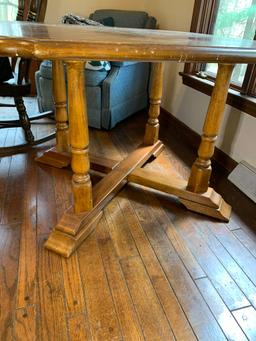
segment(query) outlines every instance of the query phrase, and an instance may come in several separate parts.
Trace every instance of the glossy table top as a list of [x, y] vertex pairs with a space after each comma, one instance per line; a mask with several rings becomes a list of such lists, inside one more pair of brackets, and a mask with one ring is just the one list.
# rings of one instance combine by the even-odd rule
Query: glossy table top
[[15, 21], [17, 22], [0, 22], [0, 55], [14, 56], [35, 57], [41, 59], [72, 59], [77, 58], [95, 60], [103, 59], [112, 60], [140, 60], [147, 61], [174, 60], [182, 62], [187, 61], [198, 61], [236, 63], [256, 63], [256, 42], [248, 40], [230, 39], [201, 34], [160, 30], [154, 30], [87, 26], [65, 25], [50, 25]]

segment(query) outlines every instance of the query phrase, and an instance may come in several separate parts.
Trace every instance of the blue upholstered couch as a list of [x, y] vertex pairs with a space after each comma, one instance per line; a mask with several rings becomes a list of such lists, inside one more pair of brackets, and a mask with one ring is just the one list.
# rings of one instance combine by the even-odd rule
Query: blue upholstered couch
[[[112, 129], [116, 124], [132, 114], [146, 107], [148, 100], [148, 91], [149, 73], [150, 67], [149, 63], [133, 62], [111, 62], [111, 71], [103, 71], [85, 70], [89, 126], [96, 128]], [[149, 16], [146, 12], [138, 11], [110, 10], [98, 10], [90, 15], [90, 19], [97, 21], [111, 17], [114, 21], [114, 25], [118, 27], [143, 28], [156, 28], [156, 19]], [[36, 83], [38, 98], [39, 109], [41, 112], [53, 109], [52, 86], [52, 67], [50, 61], [45, 61], [41, 63], [40, 70], [36, 72]]]

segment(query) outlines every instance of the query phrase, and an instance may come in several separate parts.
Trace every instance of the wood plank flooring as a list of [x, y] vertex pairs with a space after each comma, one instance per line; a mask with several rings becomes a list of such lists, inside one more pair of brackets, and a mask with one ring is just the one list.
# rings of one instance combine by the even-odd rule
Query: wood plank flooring
[[[98, 227], [69, 259], [62, 258], [44, 249], [43, 244], [50, 231], [71, 201], [70, 169], [61, 170], [34, 163], [34, 158], [55, 142], [51, 141], [30, 150], [26, 153], [2, 158], [0, 162], [0, 340], [43, 340], [63, 341], [68, 340], [132, 340], [166, 341], [171, 340], [238, 340], [256, 340], [256, 209], [254, 204], [226, 180], [226, 174], [216, 165], [213, 174], [213, 185], [233, 207], [232, 220], [226, 224], [186, 211], [176, 198], [129, 183], [107, 206]], [[119, 125], [110, 132], [90, 129], [90, 152], [114, 159], [122, 159], [142, 141], [146, 113], [139, 113]], [[179, 172], [184, 178], [188, 177], [190, 167], [195, 157], [194, 153], [179, 137], [179, 133], [163, 122], [160, 136], [167, 147], [160, 156], [146, 167], [170, 176]], [[19, 133], [14, 129], [1, 130], [0, 139], [1, 144], [12, 143]], [[92, 176], [94, 183], [98, 177]], [[40, 130], [40, 125], [34, 127]]]

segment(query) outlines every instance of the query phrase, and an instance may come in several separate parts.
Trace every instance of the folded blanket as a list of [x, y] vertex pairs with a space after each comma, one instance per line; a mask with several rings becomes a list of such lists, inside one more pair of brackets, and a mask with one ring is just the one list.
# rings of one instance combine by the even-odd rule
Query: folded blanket
[[[103, 24], [96, 21], [90, 20], [92, 19], [85, 18], [72, 14], [68, 14], [62, 17], [62, 23], [67, 24], [72, 24], [84, 26], [90, 25], [93, 26], [104, 26]], [[97, 71], [108, 71], [112, 68], [110, 62], [106, 61], [87, 61], [85, 67], [87, 69]]]
[[103, 24], [93, 20], [86, 18], [81, 17], [77, 15], [71, 14], [72, 13], [65, 15], [62, 18], [62, 23], [67, 24], [85, 25], [98, 26], [104, 26]]

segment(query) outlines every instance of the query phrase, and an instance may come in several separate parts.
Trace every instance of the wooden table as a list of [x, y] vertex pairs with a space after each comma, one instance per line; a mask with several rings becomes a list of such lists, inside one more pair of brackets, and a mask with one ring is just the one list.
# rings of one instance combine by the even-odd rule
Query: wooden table
[[[205, 35], [178, 32], [98, 27], [81, 27], [77, 26], [33, 24], [24, 22], [5, 22], [0, 24], [0, 56], [18, 56], [41, 59], [51, 59], [53, 63], [53, 84], [56, 112], [56, 147], [46, 152], [37, 160], [59, 168], [71, 165], [73, 172], [72, 182], [73, 204], [64, 214], [50, 235], [45, 245], [49, 249], [67, 257], [73, 252], [95, 227], [102, 215], [102, 209], [129, 180], [179, 197], [180, 201], [190, 210], [223, 220], [228, 221], [232, 208], [208, 185], [211, 173], [211, 159], [222, 119], [232, 71], [236, 63], [256, 63], [256, 43], [251, 41], [223, 39]], [[84, 81], [84, 64], [85, 60], [110, 60], [114, 61], [132, 60], [153, 61], [149, 116], [146, 126], [143, 143], [126, 158], [119, 163], [89, 155], [89, 141]], [[163, 65], [160, 61], [197, 62], [218, 63], [218, 72], [205, 120], [201, 142], [198, 151], [198, 156], [192, 167], [188, 181], [166, 177], [141, 168], [152, 156], [157, 157], [164, 147], [158, 139], [159, 125], [158, 119], [162, 94], [163, 74]], [[108, 174], [92, 188], [89, 172], [90, 167]], [[63, 60], [67, 66], [68, 92], [68, 115], [63, 66]]]

